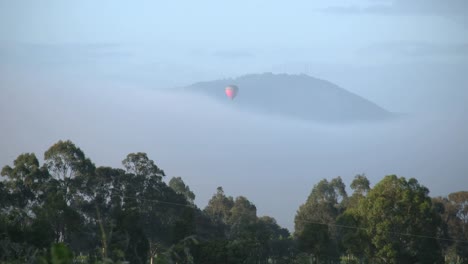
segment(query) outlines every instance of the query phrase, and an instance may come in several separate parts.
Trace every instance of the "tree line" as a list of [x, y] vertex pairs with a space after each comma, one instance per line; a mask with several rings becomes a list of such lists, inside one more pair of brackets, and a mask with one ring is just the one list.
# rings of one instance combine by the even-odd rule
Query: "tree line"
[[349, 195], [340, 176], [330, 180], [324, 179], [314, 185], [309, 196], [296, 212], [294, 233], [278, 225], [274, 217], [258, 216], [256, 206], [244, 196], [234, 197], [226, 195], [222, 187], [218, 187], [205, 208], [198, 208], [194, 202], [196, 196], [179, 176], [165, 181], [166, 173], [144, 153], [129, 153], [122, 162], [122, 168], [98, 167], [71, 141], [58, 141], [45, 152], [42, 166], [34, 153], [25, 153], [18, 156], [11, 166], [4, 166], [0, 173], [4, 178], [0, 183], [0, 263], [195, 263], [212, 264], [250, 263], [254, 264], [315, 263], [468, 263], [468, 191], [452, 193], [445, 197], [429, 197], [429, 190], [414, 179], [388, 175], [372, 187], [365, 175], [356, 175], [350, 186], [353, 194]]

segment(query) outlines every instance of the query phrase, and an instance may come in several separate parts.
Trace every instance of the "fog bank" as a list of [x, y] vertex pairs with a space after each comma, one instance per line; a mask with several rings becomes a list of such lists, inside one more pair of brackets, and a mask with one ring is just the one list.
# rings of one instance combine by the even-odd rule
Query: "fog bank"
[[384, 176], [390, 174], [416, 178], [431, 190], [431, 195], [443, 195], [466, 188], [468, 184], [468, 136], [468, 119], [463, 116], [428, 114], [409, 115], [401, 119], [383, 123], [351, 125], [324, 125], [290, 120], [231, 107], [201, 95], [150, 89], [118, 83], [92, 80], [49, 79], [36, 77], [5, 74], [0, 79], [0, 121], [2, 125], [0, 141], [0, 165], [11, 164], [15, 157], [24, 152], [35, 152], [41, 160], [45, 150], [59, 139], [70, 139], [76, 144], [99, 166], [112, 166], [121, 167], [120, 162], [130, 152], [146, 152], [168, 175], [167, 180], [173, 176], [181, 176], [196, 194], [196, 203], [203, 208], [218, 186], [222, 186], [227, 194], [235, 196], [245, 195], [257, 206], [259, 215], [267, 214], [276, 218], [280, 224], [291, 229], [296, 210], [306, 199], [311, 189], [320, 179], [341, 176], [348, 186], [357, 173], [366, 173], [373, 185]]

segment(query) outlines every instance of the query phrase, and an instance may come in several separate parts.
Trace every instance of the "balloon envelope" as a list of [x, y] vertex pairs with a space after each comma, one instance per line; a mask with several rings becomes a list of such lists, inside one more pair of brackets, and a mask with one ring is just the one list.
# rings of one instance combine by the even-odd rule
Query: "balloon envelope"
[[225, 88], [225, 92], [228, 98], [230, 98], [232, 101], [237, 95], [238, 91], [238, 87], [234, 85], [230, 85]]

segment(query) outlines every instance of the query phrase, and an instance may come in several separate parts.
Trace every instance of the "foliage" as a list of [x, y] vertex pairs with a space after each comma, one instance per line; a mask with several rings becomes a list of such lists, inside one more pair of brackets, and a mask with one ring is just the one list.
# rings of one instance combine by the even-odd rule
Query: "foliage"
[[192, 204], [194, 203], [195, 198], [195, 194], [190, 190], [189, 186], [185, 185], [185, 184], [181, 177], [173, 177], [169, 182], [169, 187], [173, 189], [177, 194], [179, 194], [183, 195], [186, 199], [186, 200]]
[[[357, 239], [366, 241], [361, 245], [366, 255], [377, 263], [442, 263], [442, 257], [438, 241], [430, 237], [437, 237], [437, 231], [440, 224], [440, 218], [437, 214], [428, 195], [429, 190], [413, 179], [406, 180], [405, 178], [392, 175], [386, 177], [373, 188], [364, 199], [359, 200], [357, 209], [351, 209], [341, 218], [343, 223], [357, 223], [360, 228], [352, 233], [347, 232], [348, 240], [350, 236]], [[353, 248], [350, 242], [345, 242], [350, 252], [356, 253], [357, 249]]]
[[468, 191], [451, 193], [446, 197], [429, 198], [429, 190], [413, 179], [407, 179], [393, 175], [385, 177], [372, 188], [365, 175], [357, 175], [350, 186], [354, 193], [348, 197], [346, 186], [340, 177], [329, 180], [324, 179], [314, 185], [305, 202], [298, 208], [293, 236], [287, 229], [280, 227], [273, 217], [257, 215], [257, 207], [245, 196], [227, 196], [222, 187], [218, 188], [203, 211], [194, 204], [195, 195], [180, 177], [172, 177], [166, 185], [164, 171], [143, 152], [128, 154], [122, 162], [123, 168], [96, 167], [80, 148], [69, 140], [56, 142], [44, 154], [43, 166], [34, 153], [25, 153], [18, 156], [11, 166], [4, 166], [1, 171], [4, 180], [0, 181], [0, 263], [91, 263], [95, 264], [114, 263], [226, 263], [271, 263], [275, 264], [298, 263], [444, 263], [468, 263]]

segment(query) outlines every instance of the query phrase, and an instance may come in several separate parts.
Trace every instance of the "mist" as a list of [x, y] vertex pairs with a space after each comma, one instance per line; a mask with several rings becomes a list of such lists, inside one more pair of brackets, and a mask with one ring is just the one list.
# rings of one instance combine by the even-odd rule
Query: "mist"
[[[348, 186], [356, 174], [365, 173], [373, 185], [387, 174], [416, 178], [431, 190], [431, 196], [445, 195], [468, 187], [468, 74], [468, 31], [466, 13], [468, 1], [390, 1], [351, 0], [274, 2], [270, 1], [203, 2], [113, 1], [77, 1], [69, 3], [54, 1], [0, 1], [0, 166], [11, 164], [20, 153], [33, 152], [40, 158], [49, 147], [59, 140], [71, 139], [98, 166], [121, 167], [121, 162], [130, 152], [145, 152], [170, 176], [181, 176], [196, 194], [196, 204], [203, 209], [218, 186], [222, 186], [227, 195], [248, 197], [258, 208], [259, 215], [272, 215], [282, 225], [292, 230], [296, 209], [305, 201], [313, 186], [321, 179], [341, 176]], [[331, 82], [376, 104], [392, 113], [403, 114], [400, 118], [378, 123], [335, 125], [308, 122], [243, 108], [199, 94], [173, 91], [175, 87], [187, 87], [194, 83], [266, 72], [296, 74], [302, 73]]]
[[46, 149], [59, 140], [71, 139], [98, 166], [121, 167], [121, 162], [130, 152], [146, 152], [167, 174], [166, 181], [175, 176], [181, 176], [197, 196], [195, 202], [203, 209], [218, 186], [222, 186], [228, 195], [248, 197], [257, 207], [259, 215], [272, 215], [282, 225], [292, 230], [294, 216], [298, 207], [305, 201], [313, 186], [321, 179], [341, 176], [348, 186], [356, 174], [365, 173], [373, 185], [387, 174], [416, 178], [431, 191], [432, 196], [444, 195], [468, 187], [468, 165], [465, 160], [468, 155], [468, 120], [463, 114], [410, 114], [393, 121], [366, 124], [328, 125], [294, 120], [237, 108], [198, 94], [145, 87], [137, 84], [105, 80], [68, 78], [61, 76], [50, 77], [42, 74], [10, 72], [0, 76], [0, 121], [2, 125], [0, 141], [0, 165], [11, 164], [15, 157], [24, 152], [34, 152], [41, 160]]

